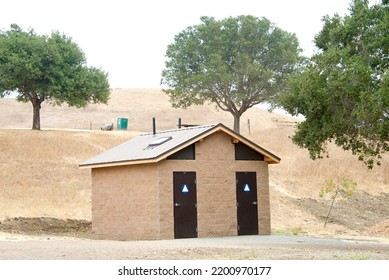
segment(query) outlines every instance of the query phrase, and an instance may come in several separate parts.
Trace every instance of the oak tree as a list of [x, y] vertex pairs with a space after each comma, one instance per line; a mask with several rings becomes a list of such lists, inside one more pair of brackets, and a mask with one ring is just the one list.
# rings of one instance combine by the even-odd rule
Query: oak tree
[[17, 101], [26, 102], [31, 102], [33, 109], [33, 122], [32, 129], [40, 130], [40, 114], [41, 104], [45, 101], [58, 105], [65, 102], [70, 106], [83, 107], [92, 102], [98, 102], [107, 103], [109, 96], [108, 74], [100, 69], [93, 67], [87, 67], [85, 55], [71, 38], [63, 34], [54, 31], [50, 36], [36, 34], [34, 30], [23, 31], [18, 25], [12, 24], [8, 31], [0, 31], [0, 98], [15, 92]]
[[238, 16], [219, 20], [209, 17], [201, 17], [201, 24], [187, 28], [175, 36], [174, 42], [168, 46], [166, 53], [167, 60], [162, 75], [161, 84], [168, 86], [163, 91], [168, 94], [173, 107], [180, 107], [185, 108], [193, 104], [204, 104], [204, 102], [213, 102], [222, 110], [230, 112], [234, 118], [234, 130], [239, 132], [239, 124], [240, 118], [245, 111], [257, 104], [264, 102], [273, 103], [277, 96], [285, 92], [286, 88], [286, 77], [292, 73], [296, 64], [300, 59], [300, 50], [298, 41], [296, 36], [277, 27], [266, 18], [259, 18], [252, 16]]
[[302, 114], [306, 119], [300, 123], [292, 139], [296, 144], [309, 150], [312, 159], [320, 158], [328, 154], [326, 143], [333, 142], [345, 150], [350, 150], [371, 169], [375, 164], [380, 164], [381, 155], [389, 150], [389, 8], [388, 1], [369, 6], [369, 0], [354, 0], [350, 5], [349, 14], [342, 17], [338, 15], [323, 17], [324, 26], [314, 40], [318, 50], [301, 70], [291, 81], [291, 89], [282, 99], [281, 103], [283, 108], [293, 115]]

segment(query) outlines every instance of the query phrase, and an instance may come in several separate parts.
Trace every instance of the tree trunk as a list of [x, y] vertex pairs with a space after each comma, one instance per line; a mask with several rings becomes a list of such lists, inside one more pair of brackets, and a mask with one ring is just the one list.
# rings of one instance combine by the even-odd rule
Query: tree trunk
[[234, 131], [238, 133], [240, 133], [240, 116], [238, 115], [233, 115], [234, 117]]
[[329, 217], [334, 205], [335, 200], [340, 190], [339, 186], [338, 186], [334, 195], [332, 199], [331, 205], [328, 213], [327, 214], [324, 225], [325, 228], [328, 221]]
[[40, 130], [40, 115], [41, 103], [42, 103], [39, 99], [32, 102], [33, 106], [33, 120], [32, 129], [35, 130]]

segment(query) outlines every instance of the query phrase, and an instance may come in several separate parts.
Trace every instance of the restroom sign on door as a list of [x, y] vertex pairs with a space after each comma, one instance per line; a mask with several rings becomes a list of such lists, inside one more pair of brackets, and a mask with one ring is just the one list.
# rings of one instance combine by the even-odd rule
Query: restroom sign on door
[[250, 192], [250, 188], [249, 184], [246, 183], [244, 186], [244, 190], [243, 188], [244, 192]]
[[189, 189], [187, 185], [185, 183], [183, 186], [182, 184], [181, 192], [184, 193], [189, 193]]

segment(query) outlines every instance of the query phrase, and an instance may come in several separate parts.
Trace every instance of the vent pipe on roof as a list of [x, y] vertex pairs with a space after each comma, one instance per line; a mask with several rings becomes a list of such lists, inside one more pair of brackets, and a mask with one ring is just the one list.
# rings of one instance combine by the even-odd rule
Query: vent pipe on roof
[[182, 118], [179, 118], [178, 121], [178, 129], [181, 129], [181, 124], [182, 126], [181, 119]]
[[156, 124], [155, 117], [153, 117], [152, 120], [153, 131], [153, 135], [157, 134], [156, 133]]

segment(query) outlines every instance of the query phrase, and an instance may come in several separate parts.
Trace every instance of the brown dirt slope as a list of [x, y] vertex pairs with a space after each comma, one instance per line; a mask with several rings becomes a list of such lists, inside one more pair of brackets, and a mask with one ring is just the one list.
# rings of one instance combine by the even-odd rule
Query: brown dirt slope
[[20, 217], [10, 218], [4, 220], [0, 222], [0, 231], [8, 232], [13, 234], [54, 235], [62, 235], [82, 237], [91, 237], [91, 222], [86, 220], [68, 219], [63, 219], [44, 217], [36, 217], [32, 218]]
[[389, 218], [378, 223], [374, 226], [368, 229], [366, 233], [367, 235], [378, 236], [384, 236], [388, 237], [389, 235]]
[[[380, 223], [389, 217], [389, 193], [384, 193], [374, 196], [364, 192], [357, 192], [347, 199], [343, 200], [336, 200], [328, 221], [330, 223], [342, 225], [350, 229], [363, 233], [364, 231], [371, 232], [369, 229]], [[326, 200], [318, 200], [310, 198], [300, 198], [295, 200], [296, 204], [308, 210], [324, 224], [324, 222], [330, 207], [330, 201]], [[374, 231], [379, 235], [379, 229], [377, 226]]]

